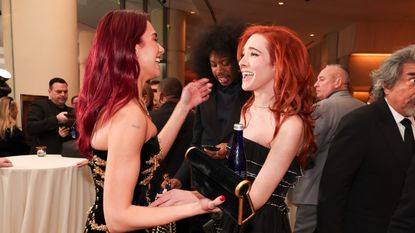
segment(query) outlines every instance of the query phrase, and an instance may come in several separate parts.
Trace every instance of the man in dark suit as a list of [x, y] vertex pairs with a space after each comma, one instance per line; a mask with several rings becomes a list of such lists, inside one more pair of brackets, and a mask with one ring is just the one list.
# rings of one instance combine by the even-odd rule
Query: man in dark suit
[[[223, 160], [227, 153], [227, 148], [233, 132], [233, 125], [239, 122], [241, 109], [243, 105], [249, 97], [250, 93], [243, 91], [241, 86], [242, 78], [236, 58], [236, 54], [238, 39], [245, 26], [236, 24], [227, 23], [213, 26], [207, 30], [200, 37], [193, 46], [189, 58], [189, 62], [193, 71], [200, 77], [208, 77], [213, 85], [209, 99], [196, 107], [196, 113], [193, 134], [192, 145], [200, 148], [204, 145], [216, 146], [219, 150], [214, 150], [204, 149], [204, 151], [215, 159]], [[189, 188], [189, 180], [190, 182], [189, 169], [185, 163], [178, 171], [173, 182], [180, 180], [177, 186], [173, 185], [178, 188]]]
[[415, 159], [413, 158], [409, 169], [408, 170], [406, 179], [404, 187], [402, 193], [401, 199], [393, 215], [388, 229], [388, 233], [413, 233], [415, 230]]
[[414, 124], [415, 106], [415, 46], [413, 45], [395, 52], [382, 64], [380, 68], [372, 73], [374, 87], [373, 92], [377, 100], [371, 104], [360, 108], [344, 116], [340, 123], [330, 147], [327, 160], [324, 168], [321, 181], [318, 211], [318, 225], [317, 232], [322, 233], [385, 233], [400, 198], [406, 175], [413, 153], [405, 144], [405, 126], [400, 122], [406, 118]]
[[[200, 78], [208, 77], [213, 85], [209, 99], [196, 107], [196, 113], [193, 134], [192, 145], [199, 147], [206, 145], [217, 147], [219, 150], [203, 149], [207, 154], [220, 162], [224, 162], [228, 151], [228, 144], [231, 138], [233, 131], [233, 125], [240, 121], [241, 108], [249, 97], [250, 93], [243, 91], [241, 86], [242, 78], [236, 57], [237, 46], [239, 37], [244, 29], [244, 25], [232, 22], [228, 22], [215, 25], [204, 31], [193, 45], [189, 58], [189, 63], [193, 72]], [[173, 187], [190, 189], [190, 169], [187, 165], [187, 163], [183, 163], [172, 181]], [[191, 219], [192, 233], [199, 233], [203, 232], [201, 225], [210, 219], [205, 216], [196, 217]]]
[[309, 165], [297, 184], [291, 191], [288, 196], [291, 202], [297, 206], [295, 225], [293, 233], [313, 233], [317, 225], [317, 209], [319, 188], [321, 175], [328, 153], [330, 143], [341, 118], [346, 114], [359, 107], [365, 104], [351, 96], [348, 88], [349, 80], [348, 72], [338, 64], [327, 65], [321, 72], [320, 72], [314, 85], [316, 90], [316, 94], [320, 101], [316, 103], [316, 108], [312, 115], [316, 119], [314, 131], [315, 139], [318, 150], [311, 157]]
[[[173, 177], [176, 172], [182, 164], [186, 150], [189, 148], [193, 134], [194, 113], [192, 110], [187, 116], [169, 152], [161, 163], [154, 174], [151, 186], [155, 188], [154, 192], [160, 191], [160, 186], [163, 181], [163, 174], [168, 173], [170, 177]], [[161, 104], [159, 108], [150, 112], [150, 115], [159, 132], [160, 132], [168, 120], [181, 96], [182, 89], [182, 85], [178, 79], [174, 78], [165, 78], [159, 84], [160, 95], [159, 100]]]
[[65, 80], [56, 76], [49, 81], [48, 98], [47, 100], [40, 100], [33, 102], [30, 106], [27, 119], [27, 130], [29, 135], [33, 137], [32, 142], [31, 153], [35, 155], [37, 146], [47, 146], [46, 150], [48, 154], [60, 154], [62, 150], [62, 142], [73, 139], [69, 133], [70, 127], [74, 122], [73, 109], [65, 105], [68, 97], [68, 86]]
[[[194, 112], [190, 110], [171, 148], [166, 156], [160, 163], [160, 165], [154, 173], [153, 179], [151, 181], [151, 187], [150, 194], [153, 198], [161, 189], [161, 185], [164, 180], [164, 174], [168, 174], [170, 178], [172, 178], [183, 162], [186, 150], [190, 147], [191, 141], [193, 134]], [[158, 132], [160, 132], [168, 120], [181, 96], [182, 89], [182, 85], [178, 79], [174, 78], [167, 78], [158, 83], [159, 99], [159, 108], [150, 112], [152, 120], [156, 126]], [[188, 232], [189, 228], [187, 219], [176, 222], [177, 232]]]

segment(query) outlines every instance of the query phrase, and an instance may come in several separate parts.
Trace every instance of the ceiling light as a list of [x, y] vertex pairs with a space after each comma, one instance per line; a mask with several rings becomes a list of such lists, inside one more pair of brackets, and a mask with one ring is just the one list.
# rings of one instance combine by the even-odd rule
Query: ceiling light
[[278, 5], [284, 5], [284, 2], [280, 1], [279, 0]]
[[196, 14], [196, 11], [195, 11], [191, 10], [193, 11], [188, 12], [193, 15]]
[[315, 35], [316, 34], [312, 33], [308, 35], [311, 37], [314, 37]]

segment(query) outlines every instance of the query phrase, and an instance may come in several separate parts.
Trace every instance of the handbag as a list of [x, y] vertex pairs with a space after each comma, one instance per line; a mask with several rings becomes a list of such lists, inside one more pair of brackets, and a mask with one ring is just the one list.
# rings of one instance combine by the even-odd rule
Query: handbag
[[185, 154], [186, 161], [189, 163], [191, 171], [191, 187], [209, 199], [213, 199], [221, 195], [225, 195], [226, 201], [218, 207], [226, 214], [230, 216], [240, 226], [254, 216], [255, 210], [249, 195], [249, 192], [251, 188], [251, 183], [250, 181], [239, 176], [223, 164], [212, 158], [196, 147], [190, 147]]

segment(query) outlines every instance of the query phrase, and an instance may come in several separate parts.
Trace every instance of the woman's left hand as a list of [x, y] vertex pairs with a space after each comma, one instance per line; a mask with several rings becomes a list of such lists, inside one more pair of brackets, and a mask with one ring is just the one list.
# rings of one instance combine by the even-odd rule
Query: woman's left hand
[[217, 207], [225, 201], [225, 196], [220, 196], [213, 200], [208, 199], [196, 191], [187, 191], [178, 189], [174, 189], [162, 194], [158, 194], [158, 198], [154, 202], [149, 205], [152, 207], [157, 207], [181, 205], [191, 203], [199, 203], [201, 209], [207, 213], [210, 212], [218, 212], [221, 210]]
[[212, 90], [212, 85], [207, 78], [201, 78], [203, 79], [195, 80], [184, 87], [182, 92], [180, 101], [183, 105], [188, 107], [190, 109], [194, 108], [196, 106], [205, 101], [209, 98], [209, 95]]

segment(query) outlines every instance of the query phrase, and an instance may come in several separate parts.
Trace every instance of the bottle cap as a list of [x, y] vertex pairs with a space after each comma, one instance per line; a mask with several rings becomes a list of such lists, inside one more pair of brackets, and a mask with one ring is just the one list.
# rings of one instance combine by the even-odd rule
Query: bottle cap
[[243, 130], [243, 125], [239, 123], [235, 123], [233, 129], [236, 130], [240, 130], [238, 131]]

